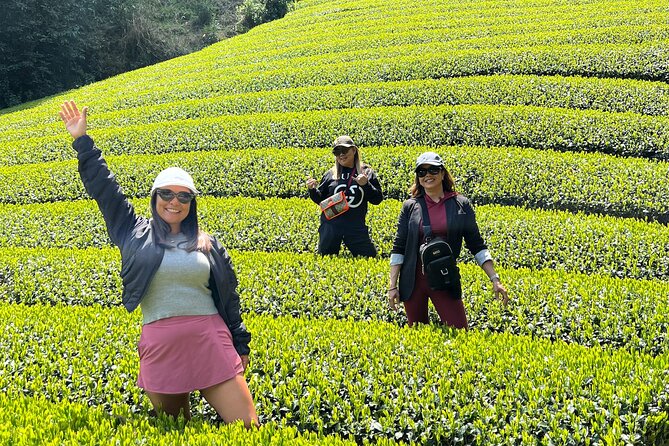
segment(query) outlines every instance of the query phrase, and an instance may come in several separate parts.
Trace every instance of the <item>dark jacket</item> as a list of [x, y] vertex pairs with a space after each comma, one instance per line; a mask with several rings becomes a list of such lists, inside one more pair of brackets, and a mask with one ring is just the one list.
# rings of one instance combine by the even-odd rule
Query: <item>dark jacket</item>
[[[72, 144], [78, 155], [78, 169], [86, 191], [97, 203], [102, 213], [112, 242], [120, 249], [122, 262], [121, 273], [123, 284], [122, 303], [129, 312], [137, 308], [145, 294], [151, 281], [162, 261], [165, 249], [156, 243], [155, 236], [150, 220], [136, 215], [133, 207], [122, 191], [113, 174], [109, 170], [100, 150], [94, 146], [93, 140], [86, 135], [76, 139]], [[235, 348], [240, 355], [249, 355], [249, 344], [251, 337], [241, 319], [239, 295], [236, 291], [237, 282], [229, 255], [216, 238], [212, 237], [212, 249], [207, 255], [211, 268], [209, 284], [216, 307], [231, 332]]]
[[[420, 205], [414, 197], [403, 202], [397, 226], [397, 230], [391, 253], [404, 255], [404, 261], [400, 270], [399, 285], [400, 301], [408, 300], [414, 288], [416, 265], [418, 258], [419, 247], [422, 242], [422, 235], [421, 231], [422, 217]], [[463, 238], [467, 248], [473, 255], [488, 248], [480, 234], [473, 209], [468, 199], [464, 196], [458, 194], [444, 202], [447, 219], [447, 235], [446, 239], [450, 246], [456, 259], [461, 254]]]
[[342, 168], [342, 178], [335, 180], [331, 170], [327, 171], [322, 178], [320, 183], [317, 188], [309, 190], [310, 199], [318, 204], [323, 200], [340, 191], [346, 189], [346, 194], [351, 207], [349, 211], [331, 220], [327, 220], [321, 212], [321, 224], [346, 225], [347, 227], [364, 226], [368, 207], [368, 202], [376, 205], [380, 204], [383, 199], [383, 195], [380, 183], [374, 171], [368, 165], [363, 165], [363, 171], [368, 177], [368, 181], [364, 186], [360, 186], [353, 180], [350, 181], [350, 185], [347, 189], [346, 186], [349, 182], [349, 175], [352, 169]]

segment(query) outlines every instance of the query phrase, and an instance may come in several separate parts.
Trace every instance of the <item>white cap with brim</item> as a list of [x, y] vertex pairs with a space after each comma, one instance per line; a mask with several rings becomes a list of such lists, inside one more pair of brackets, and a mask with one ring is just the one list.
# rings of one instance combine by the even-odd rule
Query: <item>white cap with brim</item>
[[160, 172], [155, 179], [151, 191], [152, 194], [156, 189], [168, 186], [182, 186], [188, 188], [193, 193], [198, 193], [198, 190], [195, 188], [193, 179], [187, 172], [180, 168], [176, 167], [170, 167]]
[[418, 156], [416, 163], [416, 168], [422, 165], [430, 165], [444, 167], [443, 159], [437, 153], [433, 152], [425, 152]]

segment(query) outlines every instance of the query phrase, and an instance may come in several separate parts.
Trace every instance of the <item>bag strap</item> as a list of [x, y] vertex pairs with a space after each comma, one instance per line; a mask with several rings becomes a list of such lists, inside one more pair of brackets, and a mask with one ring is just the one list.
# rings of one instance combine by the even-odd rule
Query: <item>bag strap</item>
[[353, 169], [350, 174], [348, 179], [346, 188], [344, 190], [344, 196], [348, 197], [347, 196], [347, 193], [346, 193], [349, 189], [352, 183], [353, 178], [356, 173], [356, 168], [354, 165]]
[[421, 208], [422, 215], [423, 229], [426, 241], [432, 240], [432, 233], [427, 205], [424, 196], [419, 196], [417, 200]]

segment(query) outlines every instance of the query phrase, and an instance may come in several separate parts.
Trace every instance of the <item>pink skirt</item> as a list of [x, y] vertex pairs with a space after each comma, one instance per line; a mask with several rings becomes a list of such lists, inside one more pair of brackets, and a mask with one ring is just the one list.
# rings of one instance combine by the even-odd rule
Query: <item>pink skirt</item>
[[140, 361], [140, 368], [137, 383], [139, 387], [151, 392], [170, 394], [179, 394], [207, 388], [228, 380], [243, 372], [241, 359], [234, 347], [230, 331], [219, 314], [199, 316], [177, 316], [159, 320], [143, 326], [138, 346]]

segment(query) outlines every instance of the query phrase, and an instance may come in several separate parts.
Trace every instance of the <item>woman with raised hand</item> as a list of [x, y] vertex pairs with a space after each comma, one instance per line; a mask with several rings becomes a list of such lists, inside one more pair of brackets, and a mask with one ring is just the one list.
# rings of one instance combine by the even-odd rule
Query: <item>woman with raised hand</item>
[[[368, 203], [378, 205], [384, 199], [379, 181], [374, 171], [361, 161], [360, 151], [349, 136], [343, 135], [335, 139], [332, 153], [335, 158], [334, 166], [326, 172], [319, 183], [313, 178], [308, 178], [306, 182], [310, 197], [315, 203], [320, 204], [323, 211], [320, 218], [318, 253], [326, 255], [339, 253], [342, 241], [354, 256], [375, 257], [378, 253], [371, 240], [366, 222]], [[339, 203], [335, 200], [346, 200]]]
[[[495, 297], [507, 304], [508, 294], [494, 268], [491, 255], [480, 234], [473, 209], [468, 199], [455, 191], [454, 180], [445, 167], [442, 158], [435, 152], [425, 152], [416, 159], [414, 183], [410, 190], [411, 198], [404, 202], [400, 214], [390, 260], [390, 277], [387, 295], [391, 309], [396, 310], [399, 303], [403, 301], [409, 325], [416, 323], [428, 323], [428, 298], [433, 302], [442, 323], [457, 328], [467, 328], [467, 320], [461, 294], [459, 275], [455, 262], [461, 251], [463, 240], [478, 264], [490, 279]], [[419, 247], [425, 242], [426, 232], [447, 242], [452, 252], [451, 260], [455, 270], [447, 268], [438, 272], [445, 276], [457, 277], [449, 287], [432, 288], [421, 260]]]
[[137, 383], [146, 392], [156, 412], [190, 419], [189, 396], [197, 389], [225, 422], [242, 421], [248, 427], [258, 424], [254, 403], [243, 374], [248, 364], [250, 334], [241, 320], [239, 296], [236, 291], [237, 281], [229, 255], [216, 238], [199, 229], [197, 213], [197, 190], [190, 175], [178, 167], [167, 168], [158, 174], [151, 189], [151, 219], [138, 216], [109, 169], [100, 151], [87, 134], [87, 106], [80, 112], [73, 100], [62, 104], [59, 114], [74, 141], [73, 146], [77, 153], [79, 174], [88, 193], [97, 203], [105, 221], [110, 238], [121, 251], [123, 288], [122, 301], [128, 312], [141, 307], [143, 320], [142, 331], [138, 346], [140, 367]]

